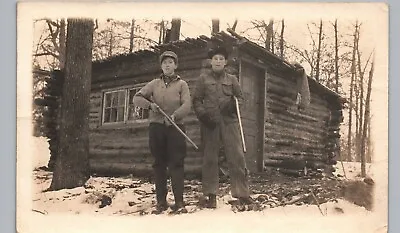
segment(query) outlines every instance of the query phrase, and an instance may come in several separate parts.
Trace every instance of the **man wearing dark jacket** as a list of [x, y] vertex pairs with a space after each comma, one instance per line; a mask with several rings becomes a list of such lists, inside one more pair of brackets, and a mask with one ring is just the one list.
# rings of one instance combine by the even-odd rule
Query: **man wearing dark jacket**
[[193, 105], [196, 115], [201, 123], [204, 130], [203, 153], [203, 165], [202, 172], [203, 194], [208, 197], [206, 207], [215, 209], [217, 205], [216, 198], [219, 182], [218, 155], [221, 141], [223, 143], [228, 163], [230, 178], [232, 196], [239, 199], [242, 204], [249, 204], [252, 202], [249, 192], [247, 176], [248, 175], [244, 157], [243, 148], [241, 143], [240, 132], [236, 111], [236, 104], [234, 98], [242, 99], [242, 94], [240, 86], [236, 77], [226, 73], [224, 69], [227, 63], [228, 52], [222, 46], [209, 51], [209, 56], [211, 63], [212, 69], [200, 75], [195, 88], [193, 96]]

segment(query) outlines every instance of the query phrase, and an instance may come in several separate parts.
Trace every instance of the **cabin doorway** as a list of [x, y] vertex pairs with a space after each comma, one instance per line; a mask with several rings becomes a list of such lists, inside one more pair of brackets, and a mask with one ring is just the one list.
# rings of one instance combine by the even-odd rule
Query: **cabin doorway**
[[265, 94], [265, 70], [248, 62], [242, 61], [240, 64], [240, 80], [239, 80], [242, 90], [244, 101], [241, 107], [241, 114], [247, 152], [245, 154], [246, 161], [248, 168], [251, 172], [261, 172], [263, 168], [264, 128]]

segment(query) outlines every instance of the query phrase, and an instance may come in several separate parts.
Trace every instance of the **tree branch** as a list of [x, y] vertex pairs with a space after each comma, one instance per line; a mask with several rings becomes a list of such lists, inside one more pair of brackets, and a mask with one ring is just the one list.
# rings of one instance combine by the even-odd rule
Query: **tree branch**
[[57, 55], [51, 52], [45, 52], [41, 53], [37, 53], [33, 54], [34, 57], [45, 56], [50, 56], [48, 55], [53, 56], [57, 57]]

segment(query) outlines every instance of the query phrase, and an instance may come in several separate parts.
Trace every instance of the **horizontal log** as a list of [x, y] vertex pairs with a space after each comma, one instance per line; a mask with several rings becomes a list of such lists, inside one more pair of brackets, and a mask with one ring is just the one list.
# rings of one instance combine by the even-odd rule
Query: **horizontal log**
[[321, 145], [321, 142], [324, 138], [313, 137], [313, 138], [302, 137], [298, 135], [291, 134], [290, 132], [284, 133], [286, 132], [281, 132], [277, 130], [272, 130], [266, 129], [265, 131], [265, 135], [266, 139], [272, 139], [282, 141], [287, 141], [291, 143], [294, 143], [299, 142], [304, 145], [309, 146], [317, 146], [317, 145], [321, 146], [325, 146], [326, 145]]
[[329, 165], [319, 161], [299, 160], [281, 160], [268, 159], [264, 160], [264, 166], [278, 167], [292, 169], [304, 169], [304, 167], [310, 168], [313, 169], [325, 169]]
[[265, 130], [276, 131], [282, 131], [291, 134], [293, 133], [302, 137], [315, 138], [316, 138], [320, 139], [325, 137], [326, 133], [323, 128], [316, 126], [302, 125], [291, 122], [286, 122], [281, 120], [275, 119], [271, 121], [273, 122], [265, 122]]
[[279, 153], [295, 155], [308, 155], [306, 154], [319, 156], [324, 153], [325, 153], [326, 149], [322, 146], [319, 146], [319, 148], [313, 147], [304, 147], [304, 145], [293, 145], [285, 147], [283, 146], [272, 145], [270, 142], [266, 142], [264, 146], [264, 151], [267, 153]]
[[[293, 100], [287, 97], [283, 97], [271, 93], [267, 96], [266, 101], [266, 106], [269, 107], [269, 105], [276, 105], [286, 109], [296, 109], [297, 113], [301, 110], [297, 110], [297, 106], [295, 104], [295, 100]], [[319, 105], [311, 104], [302, 112], [306, 112], [310, 115], [315, 116], [313, 115], [321, 116], [321, 118], [326, 118], [330, 117], [330, 111], [327, 107]]]
[[[294, 98], [297, 92], [296, 89], [297, 84], [294, 82], [288, 79], [284, 78], [275, 78], [276, 76], [275, 77], [267, 79], [267, 93], [274, 92], [282, 93], [286, 93], [287, 94], [284, 96], [292, 96], [292, 89], [294, 94]], [[321, 104], [326, 106], [330, 106], [329, 105], [324, 95], [320, 93], [316, 93], [314, 89], [310, 87], [311, 101], [311, 102]], [[289, 90], [290, 88], [290, 93], [287, 93], [288, 88]], [[281, 89], [286, 89], [286, 92], [285, 90]]]
[[297, 155], [282, 153], [269, 153], [266, 158], [276, 160], [280, 160], [299, 161], [318, 161], [322, 162], [327, 161], [327, 157], [325, 155], [321, 154], [309, 154]]
[[[282, 129], [268, 129], [270, 130], [265, 130], [265, 138], [269, 138], [281, 141], [286, 141], [296, 143], [296, 142], [301, 144], [302, 145], [312, 146], [323, 143], [324, 138], [323, 138], [316, 136], [308, 136], [303, 134], [299, 134], [294, 132], [290, 133], [289, 131], [286, 132]], [[324, 146], [326, 145], [322, 145], [320, 146]]]

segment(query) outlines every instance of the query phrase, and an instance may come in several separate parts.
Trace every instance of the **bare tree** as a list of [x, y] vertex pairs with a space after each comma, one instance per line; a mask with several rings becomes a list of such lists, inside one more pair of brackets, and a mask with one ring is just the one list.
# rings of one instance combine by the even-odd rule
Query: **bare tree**
[[89, 105], [91, 81], [92, 59], [93, 31], [94, 25], [92, 20], [84, 19], [68, 19], [66, 47], [65, 80], [64, 82], [61, 106], [61, 116], [59, 150], [50, 190], [56, 190], [81, 186], [87, 181], [88, 177], [89, 131]]
[[321, 51], [321, 45], [323, 38], [322, 33], [323, 35], [323, 32], [322, 28], [323, 28], [322, 20], [320, 20], [319, 32], [318, 37], [318, 47], [317, 51], [316, 68], [316, 77], [315, 77], [318, 82], [319, 82], [320, 76], [320, 69]]
[[136, 20], [132, 19], [131, 26], [130, 36], [129, 41], [130, 42], [129, 53], [132, 53], [133, 51], [134, 46], [135, 30], [135, 21]]
[[218, 33], [220, 31], [219, 27], [220, 23], [219, 19], [212, 19], [212, 33]]
[[267, 34], [266, 45], [265, 44], [266, 49], [274, 53], [274, 33], [273, 26], [274, 22], [273, 19], [270, 19], [268, 25], [266, 25], [266, 30]]
[[364, 121], [362, 133], [361, 154], [361, 176], [364, 177], [366, 176], [366, 167], [365, 169], [366, 163], [366, 158], [365, 153], [366, 155], [366, 148], [365, 150], [367, 139], [367, 129], [368, 123], [370, 116], [370, 102], [371, 96], [372, 84], [374, 69], [374, 58], [371, 64], [371, 68], [369, 73], [368, 82], [367, 93], [366, 100], [365, 111], [364, 115], [367, 117], [364, 117]]
[[[45, 35], [41, 36], [36, 46], [36, 49], [33, 55], [35, 60], [38, 57], [45, 57], [48, 61], [48, 66], [53, 69], [57, 68], [61, 69], [64, 68], [65, 60], [65, 47], [66, 35], [65, 37], [66, 28], [65, 19], [54, 20], [46, 19], [35, 21], [35, 25], [40, 22], [45, 22], [47, 29], [45, 32]], [[53, 62], [49, 62], [49, 56]]]
[[281, 23], [281, 27], [280, 42], [280, 57], [283, 58], [284, 58], [284, 32], [285, 26], [284, 19], [282, 19]]
[[230, 28], [234, 31], [235, 31], [238, 23], [238, 21], [236, 18], [235, 20], [232, 27]]
[[352, 113], [354, 108], [353, 103], [353, 98], [354, 84], [356, 76], [356, 48], [358, 37], [357, 38], [358, 32], [358, 22], [357, 20], [355, 27], [353, 46], [352, 57], [351, 73], [350, 93], [349, 110], [348, 131], [348, 148], [347, 157], [348, 161], [352, 161], [352, 155], [351, 150], [352, 146]]
[[182, 19], [177, 18], [173, 18], [171, 22], [170, 37], [168, 41], [166, 42], [175, 41], [179, 40], [180, 36], [181, 20]]
[[334, 27], [335, 41], [335, 85], [336, 83], [335, 88], [336, 93], [339, 93], [339, 68], [338, 64], [339, 58], [338, 54], [339, 52], [338, 33], [338, 28], [337, 19], [335, 19]]

